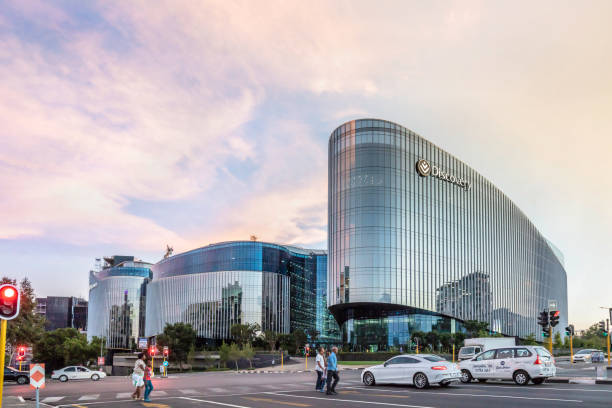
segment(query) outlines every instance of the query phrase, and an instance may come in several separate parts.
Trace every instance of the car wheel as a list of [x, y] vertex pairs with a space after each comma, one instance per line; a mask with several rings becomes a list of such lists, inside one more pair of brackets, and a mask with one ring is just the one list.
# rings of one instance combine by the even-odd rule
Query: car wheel
[[483, 383], [484, 383], [488, 380], [486, 379], [480, 378], [482, 379], [478, 379], [478, 382]]
[[62, 375], [59, 377], [59, 381], [62, 382], [66, 382], [68, 381], [68, 377], [66, 375]]
[[27, 383], [28, 382], [28, 378], [24, 376], [21, 376], [17, 378], [17, 382], [19, 385], [23, 385]]
[[98, 381], [100, 378], [101, 377], [97, 374], [93, 374], [91, 377], [91, 380], [96, 381]]
[[545, 380], [547, 378], [534, 378], [533, 377], [532, 382], [537, 385], [542, 384]]
[[429, 382], [427, 377], [425, 374], [421, 373], [416, 373], [413, 378], [413, 382], [416, 388], [421, 389], [427, 388], [429, 386]]
[[513, 379], [517, 385], [527, 385], [530, 379], [528, 373], [522, 370], [517, 370], [513, 375]]
[[471, 374], [468, 370], [464, 369], [462, 370], [461, 371], [461, 382], [464, 383], [468, 383], [472, 381], [473, 379], [473, 378]]
[[365, 372], [363, 378], [363, 383], [366, 385], [371, 386], [375, 385], [375, 380], [373, 374], [370, 372]]

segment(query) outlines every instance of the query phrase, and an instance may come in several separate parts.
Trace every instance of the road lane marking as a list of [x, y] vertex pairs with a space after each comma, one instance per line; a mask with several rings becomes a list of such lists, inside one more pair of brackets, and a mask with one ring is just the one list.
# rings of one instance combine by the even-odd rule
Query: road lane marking
[[205, 403], [218, 405], [230, 407], [235, 408], [253, 408], [251, 407], [238, 405], [207, 400], [199, 399], [188, 397], [179, 397], [177, 398], [192, 401], [203, 402]]
[[73, 406], [71, 407], [82, 408], [87, 408], [86, 406], [74, 404], [70, 406]]
[[61, 400], [66, 397], [64, 396], [61, 396], [57, 397], [47, 397], [41, 400], [41, 402], [45, 403], [52, 402], [56, 402]]
[[228, 392], [228, 390], [224, 388], [216, 387], [212, 387], [208, 389], [210, 390], [210, 391], [218, 393], [223, 393]]
[[151, 396], [166, 396], [167, 394], [167, 392], [165, 391], [152, 391], [151, 394]]
[[199, 392], [193, 389], [181, 389], [179, 390], [182, 394], [189, 395], [194, 395], [199, 394]]
[[84, 395], [79, 398], [78, 397], [78, 401], [95, 400], [99, 398], [100, 396], [100, 394], [92, 394], [90, 395]]
[[386, 402], [368, 401], [353, 400], [345, 399], [333, 398], [327, 397], [327, 398], [307, 396], [300, 395], [284, 394], [278, 394], [273, 392], [269, 392], [268, 394], [298, 398], [302, 398], [320, 400], [331, 401], [344, 402], [364, 404], [379, 405], [400, 407], [413, 408], [434, 408], [434, 407], [418, 405], [413, 405], [390, 403]]
[[124, 392], [122, 393], [117, 393], [116, 396], [117, 399], [125, 398], [129, 398], [131, 397], [133, 393], [129, 392]]
[[153, 403], [143, 402], [142, 405], [146, 406], [144, 407], [157, 408], [170, 408], [169, 405], [163, 404]]
[[272, 398], [250, 397], [243, 397], [241, 398], [245, 399], [258, 402], [265, 402], [278, 404], [291, 406], [302, 407], [308, 407], [312, 406], [310, 404], [298, 403], [291, 402], [272, 399]]
[[[403, 391], [393, 391], [389, 390], [386, 392], [393, 393], [407, 393], [430, 394], [440, 395], [463, 396], [478, 397], [501, 398], [515, 399], [536, 400], [550, 401], [567, 402], [575, 402], [579, 403], [583, 402], [582, 400], [564, 399], [555, 398], [535, 397], [514, 396], [508, 395], [481, 394], [461, 393], [452, 392], [426, 391], [422, 390], [414, 391], [407, 390]], [[363, 390], [374, 391], [376, 390], [367, 388], [359, 388]]]

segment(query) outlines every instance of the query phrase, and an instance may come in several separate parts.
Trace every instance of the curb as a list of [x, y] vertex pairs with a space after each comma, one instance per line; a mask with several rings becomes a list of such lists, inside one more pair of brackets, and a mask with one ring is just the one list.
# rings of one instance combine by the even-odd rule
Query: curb
[[593, 385], [597, 384], [612, 385], [612, 379], [606, 378], [581, 377], [580, 377], [556, 377], [552, 378], [549, 378], [544, 382], [549, 383], [565, 383], [574, 384]]

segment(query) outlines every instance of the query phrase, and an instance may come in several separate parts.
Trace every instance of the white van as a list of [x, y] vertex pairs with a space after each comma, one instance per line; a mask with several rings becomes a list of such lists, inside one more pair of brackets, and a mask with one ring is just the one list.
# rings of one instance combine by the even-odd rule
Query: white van
[[458, 363], [462, 373], [461, 382], [468, 383], [475, 379], [483, 383], [489, 379], [514, 380], [516, 384], [525, 385], [531, 380], [535, 384], [542, 384], [545, 379], [556, 375], [556, 369], [554, 358], [543, 346], [515, 346], [488, 350], [469, 360], [465, 360]]

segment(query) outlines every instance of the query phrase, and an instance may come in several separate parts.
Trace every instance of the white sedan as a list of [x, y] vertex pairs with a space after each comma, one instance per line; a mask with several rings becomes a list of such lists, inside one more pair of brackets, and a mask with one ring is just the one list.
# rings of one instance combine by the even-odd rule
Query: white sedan
[[106, 377], [106, 373], [99, 371], [94, 371], [82, 366], [70, 366], [57, 370], [53, 370], [51, 377], [52, 379], [56, 379], [62, 382], [65, 382], [69, 380], [77, 380], [90, 379], [96, 381]]
[[573, 361], [576, 362], [580, 361], [585, 362], [591, 361], [591, 353], [599, 351], [600, 350], [594, 349], [584, 349], [579, 351], [573, 355]]
[[450, 383], [460, 381], [461, 376], [461, 372], [456, 364], [449, 362], [443, 358], [436, 355], [425, 354], [411, 355], [401, 355], [390, 359], [383, 364], [370, 367], [363, 370], [361, 377], [363, 383], [370, 386], [377, 384], [389, 383], [390, 384], [411, 384], [420, 389], [425, 388], [432, 384], [438, 384], [442, 387], [447, 387]]

